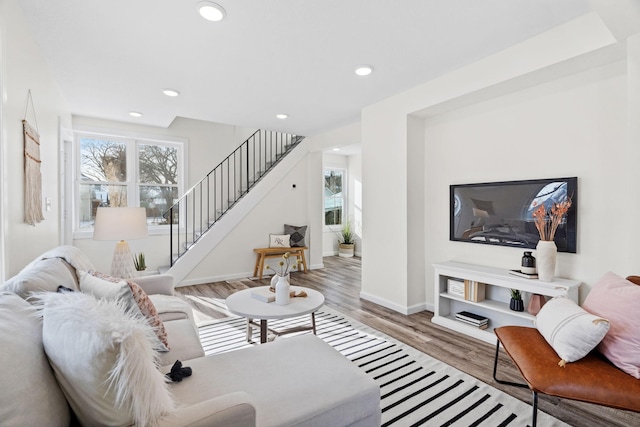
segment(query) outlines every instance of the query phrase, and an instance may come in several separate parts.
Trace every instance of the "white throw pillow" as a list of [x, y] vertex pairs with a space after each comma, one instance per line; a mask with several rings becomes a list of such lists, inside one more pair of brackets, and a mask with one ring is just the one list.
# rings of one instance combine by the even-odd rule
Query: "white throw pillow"
[[568, 362], [574, 362], [584, 357], [600, 343], [610, 327], [609, 321], [589, 313], [567, 297], [561, 296], [550, 300], [542, 307], [535, 320], [535, 324], [538, 330], [561, 358], [560, 366], [564, 366]]
[[69, 407], [50, 367], [42, 345], [42, 329], [40, 320], [34, 316], [34, 307], [17, 295], [3, 292], [0, 296], [0, 342], [2, 346], [0, 353], [0, 364], [3, 368], [0, 381], [0, 425], [8, 427], [39, 426], [68, 426], [70, 422], [70, 414]]
[[36, 295], [42, 305], [40, 312], [43, 319], [43, 344], [50, 363], [58, 381], [81, 424], [95, 426], [154, 425], [162, 417], [174, 411], [174, 403], [168, 389], [166, 378], [158, 369], [157, 354], [151, 346], [156, 336], [144, 318], [125, 308], [121, 302], [104, 299], [98, 300], [87, 294], [76, 292], [72, 293], [44, 293]]
[[2, 290], [15, 293], [26, 299], [31, 293], [45, 291], [56, 292], [59, 286], [63, 286], [68, 288], [77, 290], [76, 279], [65, 261], [59, 258], [51, 258], [49, 259], [37, 260], [30, 264], [29, 268], [25, 268], [17, 275], [11, 278], [2, 286]]
[[80, 290], [85, 293], [88, 293], [99, 299], [119, 300], [123, 302], [128, 310], [139, 312], [146, 318], [150, 325], [154, 330], [158, 339], [154, 347], [158, 351], [166, 352], [169, 351], [169, 346], [167, 333], [164, 325], [153, 303], [143, 289], [133, 282], [123, 279], [115, 278], [105, 274], [94, 271], [83, 271], [79, 271], [80, 285]]
[[288, 234], [270, 234], [270, 242], [269, 247], [272, 248], [287, 248], [291, 247], [290, 244], [290, 235]]

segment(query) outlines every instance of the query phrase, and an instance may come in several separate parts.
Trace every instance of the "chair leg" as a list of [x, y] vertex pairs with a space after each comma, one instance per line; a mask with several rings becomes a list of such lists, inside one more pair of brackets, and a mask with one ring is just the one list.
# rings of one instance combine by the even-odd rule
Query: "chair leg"
[[500, 340], [497, 340], [495, 356], [494, 361], [493, 372], [493, 376], [494, 380], [500, 384], [501, 384], [520, 387], [524, 388], [528, 388], [528, 384], [516, 383], [503, 380], [499, 380], [496, 376], [497, 372], [497, 367], [499, 355], [500, 344]]
[[532, 404], [533, 408], [532, 422], [532, 426], [530, 427], [536, 427], [537, 423], [537, 413], [538, 399], [538, 395], [536, 391], [532, 391], [533, 395], [533, 400]]

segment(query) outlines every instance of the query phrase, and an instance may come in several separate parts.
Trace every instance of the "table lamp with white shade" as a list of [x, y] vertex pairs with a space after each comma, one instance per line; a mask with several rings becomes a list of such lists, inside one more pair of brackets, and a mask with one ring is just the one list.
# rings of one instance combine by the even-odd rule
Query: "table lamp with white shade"
[[114, 252], [110, 274], [115, 277], [126, 278], [132, 277], [135, 270], [132, 255], [126, 240], [132, 240], [146, 238], [148, 234], [147, 226], [146, 209], [142, 207], [99, 207], [96, 214], [93, 238], [95, 240], [118, 240]]

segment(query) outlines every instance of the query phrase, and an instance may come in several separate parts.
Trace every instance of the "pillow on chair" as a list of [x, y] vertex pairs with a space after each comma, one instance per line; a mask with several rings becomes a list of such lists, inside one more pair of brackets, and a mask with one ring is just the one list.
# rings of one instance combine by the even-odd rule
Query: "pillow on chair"
[[609, 329], [610, 325], [608, 320], [589, 313], [564, 295], [550, 300], [541, 308], [535, 320], [535, 324], [539, 332], [551, 346], [562, 360], [558, 365], [563, 366], [568, 362], [574, 362], [584, 357], [599, 344]]
[[640, 323], [640, 286], [609, 271], [594, 285], [584, 302], [583, 307], [593, 313], [608, 318], [611, 323], [611, 328], [598, 347], [599, 351], [620, 369], [640, 380], [640, 332], [637, 327]]

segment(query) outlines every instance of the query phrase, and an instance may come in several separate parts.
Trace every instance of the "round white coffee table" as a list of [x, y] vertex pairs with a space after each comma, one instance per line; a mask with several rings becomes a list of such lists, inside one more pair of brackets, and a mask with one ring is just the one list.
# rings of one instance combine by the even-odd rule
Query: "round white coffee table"
[[[226, 299], [226, 304], [228, 309], [231, 313], [247, 318], [247, 341], [250, 341], [252, 326], [259, 326], [260, 330], [260, 342], [263, 343], [267, 342], [267, 335], [269, 331], [275, 335], [279, 335], [306, 330], [312, 330], [314, 334], [316, 333], [315, 322], [315, 312], [324, 304], [324, 296], [319, 292], [312, 289], [296, 286], [291, 286], [291, 291], [298, 293], [302, 291], [306, 292], [307, 297], [297, 297], [291, 298], [290, 303], [286, 305], [278, 305], [274, 302], [267, 303], [252, 296], [252, 291], [259, 289], [264, 289], [268, 290], [268, 286], [265, 287], [251, 288], [236, 292]], [[306, 314], [311, 314], [311, 325], [291, 328], [281, 331], [269, 330], [267, 323], [269, 319], [283, 319], [305, 315]], [[260, 319], [259, 325], [253, 322], [253, 319]]]

